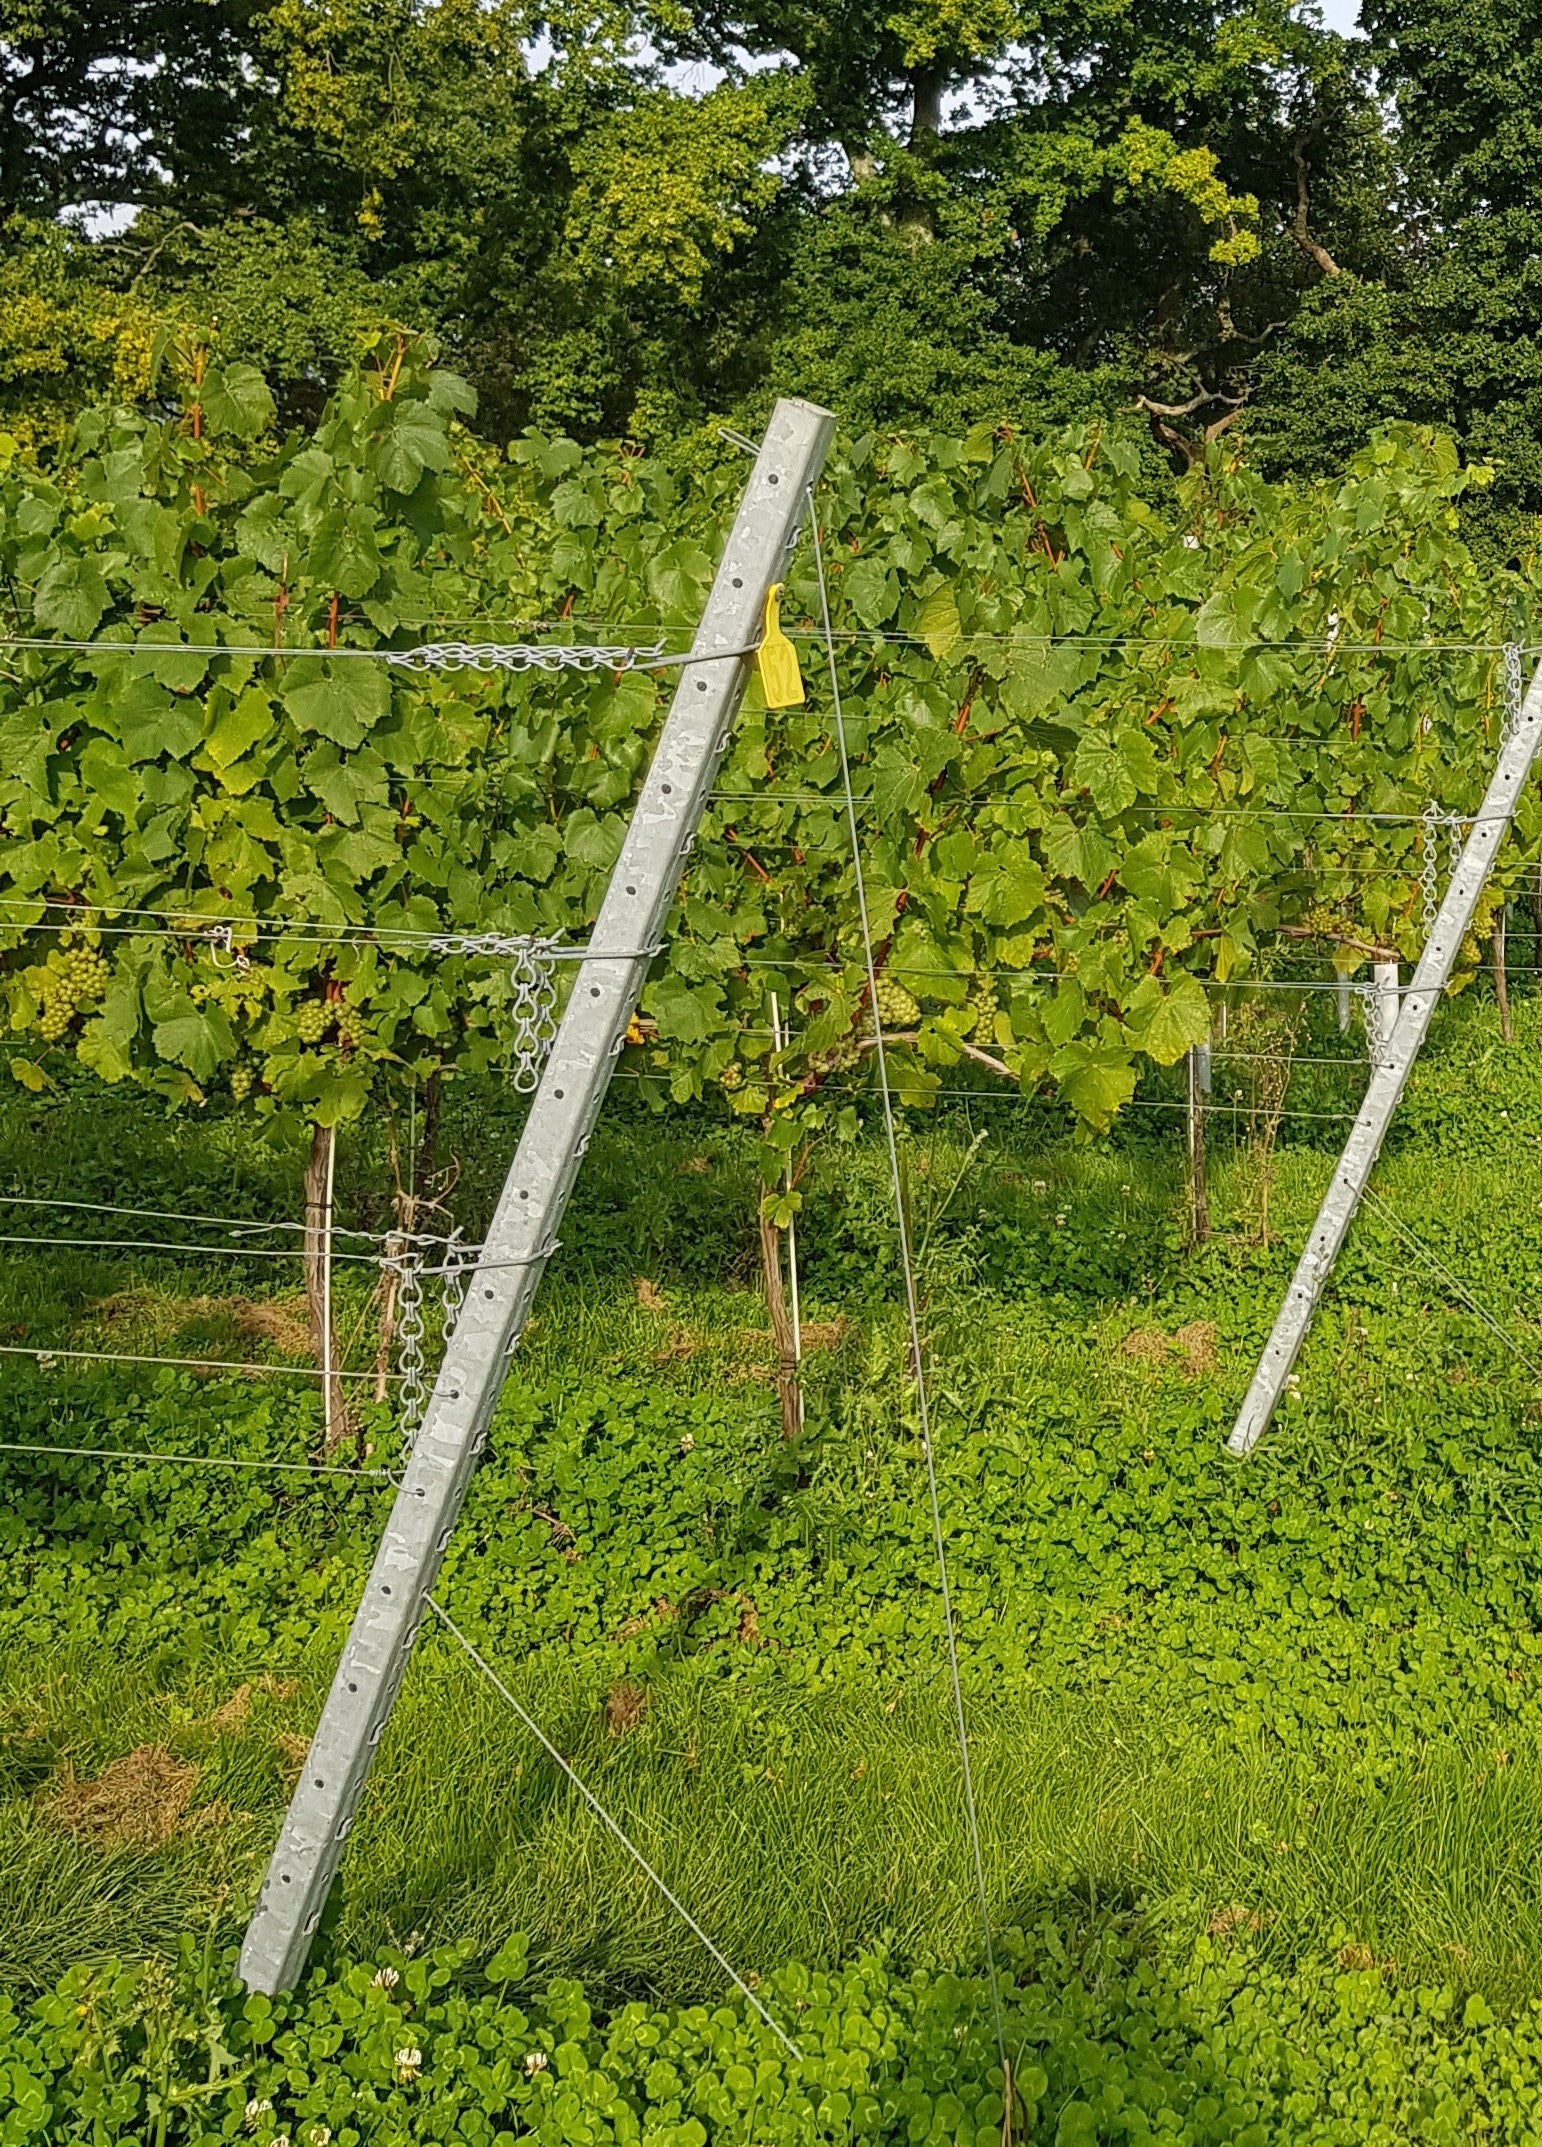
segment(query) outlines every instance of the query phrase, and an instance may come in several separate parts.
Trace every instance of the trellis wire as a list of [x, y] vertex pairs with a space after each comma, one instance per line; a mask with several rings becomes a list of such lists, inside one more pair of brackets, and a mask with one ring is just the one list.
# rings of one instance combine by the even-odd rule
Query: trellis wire
[[190, 1455], [144, 1450], [93, 1448], [0, 1440], [0, 1453], [66, 1458], [88, 1458], [115, 1461], [222, 1468], [266, 1472], [301, 1473], [306, 1475], [389, 1481], [393, 1472], [385, 1469], [345, 1468], [334, 1465], [206, 1455]]
[[421, 644], [406, 651], [345, 645], [316, 648], [224, 643], [147, 642], [98, 637], [77, 639], [0, 633], [0, 646], [32, 652], [106, 654], [135, 659], [200, 658], [204, 660], [320, 661], [365, 660], [413, 673], [440, 672], [623, 672], [632, 668], [655, 669], [735, 659], [752, 654], [754, 649], [668, 652], [663, 642], [641, 645], [471, 643], [460, 641]]
[[831, 626], [823, 544], [813, 487], [808, 488], [808, 504], [832, 700], [833, 727], [838, 748], [868, 986], [879, 1087], [894, 1200], [915, 1391], [939, 1579], [939, 1587], [960, 1756], [963, 1796], [998, 2048], [1003, 2070], [1003, 2097], [1009, 2111], [1012, 2099], [1011, 2072], [991, 1927], [990, 1904], [981, 1843], [937, 1471], [932, 1435], [917, 1295], [878, 996], [877, 969], [868, 910], [859, 831], [854, 806], [836, 653]]
[[1542, 1367], [1524, 1352], [1501, 1322], [1482, 1305], [1467, 1285], [1451, 1272], [1409, 1226], [1400, 1219], [1374, 1190], [1367, 1185], [1362, 1196], [1403, 1240], [1466, 1304], [1469, 1309], [1537, 1379], [1542, 1380]]
[[[203, 1358], [154, 1356], [124, 1352], [88, 1350], [63, 1345], [42, 1346], [0, 1344], [0, 1354], [28, 1357], [37, 1361], [41, 1369], [51, 1369], [55, 1362], [81, 1361], [130, 1364], [167, 1368], [183, 1368], [206, 1372], [226, 1372], [263, 1376], [289, 1376], [321, 1379], [328, 1375], [315, 1366], [277, 1365], [254, 1360], [216, 1360]], [[337, 1371], [331, 1377], [359, 1381], [374, 1381], [377, 1373]]]
[[802, 2053], [751, 1986], [736, 1969], [559, 1750], [436, 1599], [427, 1594], [424, 1601], [588, 1805], [590, 1809], [678, 1915], [796, 2062], [801, 2062]]

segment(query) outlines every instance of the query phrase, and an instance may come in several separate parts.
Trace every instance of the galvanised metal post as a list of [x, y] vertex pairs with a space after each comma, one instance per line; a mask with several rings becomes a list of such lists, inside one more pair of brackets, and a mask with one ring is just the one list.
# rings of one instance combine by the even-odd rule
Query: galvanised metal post
[[1452, 876], [1390, 1038], [1375, 1051], [1370, 1084], [1227, 1445], [1238, 1457], [1250, 1454], [1267, 1427], [1282, 1394], [1442, 992], [1448, 981], [1490, 870], [1542, 742], [1542, 669], [1539, 665], [1516, 721], [1504, 741], [1487, 793]]
[[293, 1985], [302, 1971], [366, 1781], [534, 1295], [667, 914], [747, 680], [746, 650], [757, 642], [769, 593], [800, 530], [808, 489], [820, 475], [835, 425], [831, 413], [801, 401], [778, 402], [761, 445], [693, 644], [656, 751], [465, 1298], [244, 1941], [239, 1970], [248, 1988], [270, 1994]]

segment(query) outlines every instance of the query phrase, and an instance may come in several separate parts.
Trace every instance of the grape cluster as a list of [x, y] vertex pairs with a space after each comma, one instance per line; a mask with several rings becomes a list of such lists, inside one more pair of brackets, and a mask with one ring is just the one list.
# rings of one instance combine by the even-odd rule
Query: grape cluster
[[876, 985], [876, 1008], [883, 1027], [892, 1030], [911, 1026], [919, 1019], [921, 1010], [918, 1001], [887, 970], [878, 975]]
[[967, 1003], [968, 1021], [963, 1033], [984, 1042], [991, 1039], [997, 1007], [997, 1002], [993, 981], [988, 977], [979, 977]]
[[44, 970], [42, 986], [43, 1004], [38, 1028], [43, 1041], [51, 1044], [63, 1037], [78, 1010], [101, 999], [110, 978], [110, 965], [101, 953], [85, 945], [62, 948]]
[[366, 1033], [365, 1024], [359, 1011], [345, 1003], [336, 1008], [336, 1035], [339, 1046], [351, 1050], [362, 1041]]
[[241, 1062], [232, 1069], [229, 1079], [230, 1090], [233, 1098], [237, 1101], [243, 1101], [250, 1093], [254, 1084], [253, 1070], [249, 1064]]
[[316, 999], [305, 999], [296, 1010], [296, 1032], [301, 1043], [309, 1045], [319, 1043], [332, 1024], [334, 1011], [328, 1002]]

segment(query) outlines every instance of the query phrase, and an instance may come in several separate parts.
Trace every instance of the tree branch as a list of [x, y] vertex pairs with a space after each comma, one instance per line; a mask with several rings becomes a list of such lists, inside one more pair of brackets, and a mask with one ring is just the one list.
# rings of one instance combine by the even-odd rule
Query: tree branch
[[1296, 175], [1296, 207], [1290, 226], [1290, 235], [1301, 251], [1325, 276], [1335, 276], [1341, 273], [1339, 266], [1328, 251], [1312, 237], [1308, 227], [1310, 200], [1305, 158], [1301, 144], [1297, 142], [1291, 147]]
[[1309, 926], [1283, 925], [1277, 928], [1282, 936], [1298, 939], [1330, 940], [1376, 962], [1393, 962], [1401, 959], [1398, 949], [1367, 942], [1354, 937]]
[[[962, 1039], [949, 1037], [948, 1043], [966, 1057], [1000, 1077], [1015, 1083], [1018, 1078], [1003, 1061]], [[886, 1047], [892, 1045], [913, 1045], [920, 1041], [920, 1031], [887, 1032], [883, 1040]], [[868, 1037], [857, 1042], [858, 1053], [877, 1049], [877, 1038]]]
[[1190, 416], [1208, 403], [1223, 403], [1239, 409], [1245, 398], [1228, 396], [1220, 391], [1211, 391], [1201, 389], [1184, 405], [1174, 405], [1156, 402], [1143, 394], [1136, 396], [1136, 407], [1154, 416], [1165, 418], [1181, 418]]

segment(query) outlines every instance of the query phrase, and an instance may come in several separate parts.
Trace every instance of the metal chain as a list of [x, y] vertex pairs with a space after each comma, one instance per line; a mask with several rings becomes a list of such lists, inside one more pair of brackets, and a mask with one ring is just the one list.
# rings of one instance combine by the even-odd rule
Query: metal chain
[[665, 654], [664, 642], [643, 646], [469, 644], [461, 641], [422, 645], [407, 651], [373, 651], [392, 667], [413, 672], [442, 671], [511, 672], [624, 671], [638, 665], [657, 663]]
[[441, 1276], [442, 1298], [442, 1336], [446, 1344], [452, 1335], [464, 1302], [466, 1283], [465, 1271], [473, 1256], [470, 1248], [461, 1243], [461, 1232], [458, 1226], [451, 1234], [445, 1246]]
[[540, 1070], [557, 1032], [555, 967], [540, 951], [543, 942], [528, 943], [515, 957], [510, 977], [514, 991], [513, 1019], [515, 1063], [514, 1087], [527, 1094], [538, 1086]]
[[1505, 707], [1502, 743], [1507, 743], [1517, 728], [1521, 717], [1524, 693], [1522, 662], [1522, 649], [1519, 643], [1506, 643], [1503, 650]]
[[436, 936], [428, 942], [430, 951], [443, 954], [504, 956], [511, 958], [512, 1014], [515, 1089], [522, 1093], [532, 1093], [538, 1084], [541, 1067], [556, 1035], [555, 940], [550, 938], [487, 933]]
[[417, 1240], [403, 1235], [393, 1241], [398, 1250], [388, 1250], [387, 1263], [394, 1267], [399, 1279], [397, 1301], [398, 1368], [399, 1374], [398, 1403], [405, 1451], [409, 1452], [421, 1422], [427, 1393], [424, 1375], [422, 1296], [423, 1255]]
[[1422, 869], [1420, 879], [1423, 933], [1426, 943], [1432, 935], [1437, 916], [1437, 831], [1441, 817], [1432, 801], [1426, 808], [1421, 823], [1422, 845]]

